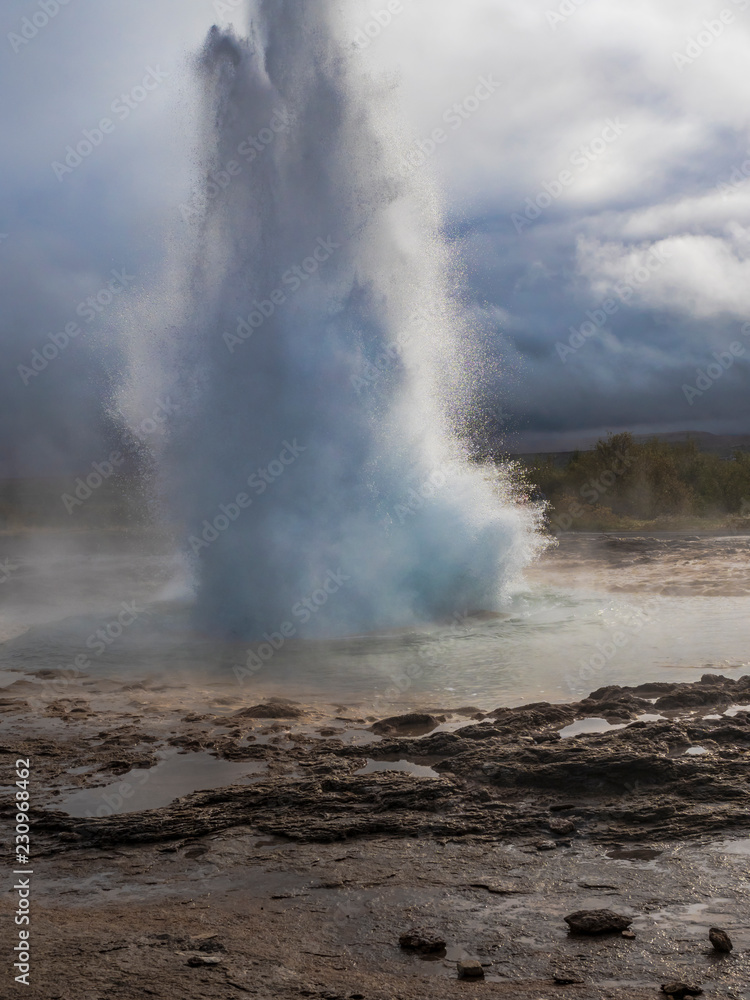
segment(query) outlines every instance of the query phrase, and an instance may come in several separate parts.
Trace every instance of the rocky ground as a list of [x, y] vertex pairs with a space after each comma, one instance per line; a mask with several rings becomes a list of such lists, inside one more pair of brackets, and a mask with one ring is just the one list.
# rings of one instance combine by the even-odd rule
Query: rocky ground
[[[736, 681], [709, 674], [698, 683], [601, 688], [580, 703], [446, 712], [432, 706], [406, 717], [378, 720], [355, 706], [309, 706], [280, 701], [251, 706], [219, 687], [170, 687], [156, 681], [135, 685], [85, 677], [59, 685], [54, 671], [40, 671], [3, 689], [2, 827], [11, 833], [16, 813], [9, 798], [17, 758], [31, 764], [32, 986], [18, 988], [4, 971], [7, 994], [58, 1000], [123, 1000], [138, 997], [418, 1000], [469, 994], [527, 1000], [661, 997], [660, 985], [676, 981], [701, 987], [706, 997], [750, 998], [749, 788], [750, 676]], [[631, 918], [634, 937], [571, 935], [563, 917], [574, 911], [601, 907]], [[443, 952], [425, 956], [399, 948], [399, 937], [415, 925], [429, 927], [446, 943]], [[710, 926], [727, 930], [735, 950], [723, 955], [709, 941]], [[457, 980], [457, 961], [479, 960], [485, 978]], [[3, 899], [6, 955], [11, 951], [13, 893]], [[567, 735], [574, 721], [593, 718], [604, 731]], [[173, 801], [183, 788], [205, 788]]]

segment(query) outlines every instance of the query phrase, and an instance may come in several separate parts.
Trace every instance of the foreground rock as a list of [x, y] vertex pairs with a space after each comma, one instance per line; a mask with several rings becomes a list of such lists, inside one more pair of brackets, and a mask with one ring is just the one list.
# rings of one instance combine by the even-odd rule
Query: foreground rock
[[234, 722], [243, 719], [298, 719], [304, 716], [304, 711], [290, 702], [286, 701], [274, 701], [249, 707], [238, 711], [229, 717], [229, 721]]
[[567, 819], [552, 819], [549, 823], [549, 830], [553, 833], [559, 835], [570, 835], [576, 833], [575, 823]]
[[374, 733], [380, 735], [419, 736], [432, 731], [445, 721], [444, 717], [440, 718], [426, 713], [411, 713], [403, 715], [392, 717], [374, 723], [369, 729]]
[[690, 985], [680, 982], [672, 982], [661, 986], [661, 991], [675, 1000], [684, 1000], [686, 997], [702, 995], [703, 989], [695, 985]]
[[726, 932], [718, 928], [712, 927], [709, 931], [709, 938], [715, 950], [724, 953], [730, 953], [733, 949], [733, 945], [731, 940]]
[[578, 934], [595, 935], [610, 933], [619, 933], [628, 929], [633, 922], [633, 918], [618, 914], [608, 909], [586, 910], [577, 911], [565, 917], [565, 922], [569, 925], [571, 932]]
[[462, 960], [457, 963], [458, 979], [484, 979], [484, 970], [481, 964], [478, 960]]
[[193, 967], [212, 967], [220, 965], [222, 960], [219, 958], [214, 956], [200, 955], [193, 955], [188, 958], [187, 965]]
[[400, 936], [399, 941], [401, 949], [427, 954], [440, 953], [446, 949], [446, 941], [438, 932], [428, 928], [413, 928]]
[[549, 840], [544, 840], [536, 843], [536, 849], [541, 852], [552, 851], [556, 849], [557, 845], [555, 841]]

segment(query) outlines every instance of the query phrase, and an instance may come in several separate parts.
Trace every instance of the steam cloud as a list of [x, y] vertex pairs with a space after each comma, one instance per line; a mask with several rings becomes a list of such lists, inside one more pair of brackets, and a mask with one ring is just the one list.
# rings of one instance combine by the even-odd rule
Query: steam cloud
[[391, 90], [368, 79], [332, 1], [260, 0], [245, 40], [213, 27], [198, 62], [203, 114], [202, 189], [182, 210], [185, 221], [168, 275], [146, 304], [147, 321], [131, 333], [130, 369], [121, 391], [121, 406], [133, 423], [149, 400], [167, 392], [180, 411], [156, 460], [171, 514], [183, 528], [196, 564], [196, 624], [213, 633], [252, 639], [288, 620], [292, 608], [335, 575], [341, 586], [312, 613], [304, 635], [333, 635], [440, 619], [458, 612], [498, 609], [509, 581], [539, 551], [538, 511], [514, 502], [512, 486], [492, 471], [469, 463], [456, 433], [482, 386], [484, 360], [456, 293], [458, 266], [440, 235], [441, 207], [422, 170], [403, 176], [404, 142]]

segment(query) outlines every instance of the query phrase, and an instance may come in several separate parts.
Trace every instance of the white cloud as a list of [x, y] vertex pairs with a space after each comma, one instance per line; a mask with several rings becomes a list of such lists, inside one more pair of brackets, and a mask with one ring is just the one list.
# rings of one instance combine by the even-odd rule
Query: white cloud
[[[685, 234], [666, 238], [649, 245], [629, 246], [619, 243], [600, 243], [595, 240], [582, 239], [579, 244], [578, 260], [581, 273], [587, 277], [595, 294], [602, 297], [616, 293], [617, 282], [627, 282], [634, 290], [636, 303], [647, 308], [670, 311], [699, 319], [705, 319], [727, 313], [742, 319], [750, 317], [750, 231], [736, 229], [734, 239]], [[633, 275], [643, 269], [652, 253], [665, 261], [651, 271], [650, 276], [641, 281], [633, 280]]]

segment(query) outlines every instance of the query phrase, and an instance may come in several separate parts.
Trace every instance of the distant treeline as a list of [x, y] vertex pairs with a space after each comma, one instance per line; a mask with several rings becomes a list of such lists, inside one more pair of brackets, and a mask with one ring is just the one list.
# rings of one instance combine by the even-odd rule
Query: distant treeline
[[654, 439], [638, 444], [629, 433], [620, 433], [599, 441], [593, 451], [574, 452], [565, 465], [556, 464], [553, 457], [526, 461], [524, 475], [534, 497], [546, 500], [549, 505], [549, 519], [553, 530], [568, 530], [617, 527], [627, 521], [644, 522], [671, 521], [677, 523], [698, 519], [713, 519], [728, 523], [750, 523], [750, 453], [738, 451], [729, 459], [700, 450], [695, 442], [669, 443]]

